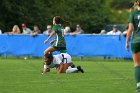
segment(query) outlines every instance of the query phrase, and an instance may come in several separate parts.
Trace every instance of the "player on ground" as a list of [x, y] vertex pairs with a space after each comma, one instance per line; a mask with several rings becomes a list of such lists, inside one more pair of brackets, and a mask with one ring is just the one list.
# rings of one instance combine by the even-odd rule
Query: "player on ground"
[[126, 41], [126, 49], [129, 50], [129, 40], [132, 33], [133, 32], [131, 44], [132, 48], [131, 47], [133, 60], [134, 61], [135, 73], [135, 77], [137, 85], [136, 91], [137, 90], [139, 93], [140, 91], [140, 0], [137, 0], [134, 4], [134, 6], [135, 10], [133, 11], [132, 12], [129, 17], [129, 23], [128, 27], [129, 27], [128, 29]]
[[82, 70], [81, 66], [77, 66], [77, 68], [72, 66], [71, 57], [69, 54], [65, 53], [57, 54], [58, 55], [53, 55], [50, 53], [49, 53], [45, 55], [45, 60], [44, 58], [45, 65], [44, 63], [43, 73], [49, 72], [50, 70], [50, 68], [56, 68], [58, 74], [59, 73], [69, 73], [76, 72], [80, 71], [80, 72], [84, 73], [83, 68]]

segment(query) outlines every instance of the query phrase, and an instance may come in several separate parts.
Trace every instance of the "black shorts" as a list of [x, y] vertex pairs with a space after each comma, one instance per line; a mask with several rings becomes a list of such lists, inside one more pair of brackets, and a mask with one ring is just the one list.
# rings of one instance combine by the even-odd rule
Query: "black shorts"
[[131, 43], [131, 48], [133, 53], [137, 53], [140, 52], [140, 43]]
[[61, 47], [51, 46], [57, 51], [66, 50], [66, 47]]

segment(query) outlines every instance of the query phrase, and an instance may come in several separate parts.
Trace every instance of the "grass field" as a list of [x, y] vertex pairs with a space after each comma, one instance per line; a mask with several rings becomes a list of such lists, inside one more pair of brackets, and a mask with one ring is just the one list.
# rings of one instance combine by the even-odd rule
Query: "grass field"
[[74, 65], [80, 65], [84, 68], [85, 72], [84, 74], [80, 73], [64, 74], [56, 74], [56, 73], [55, 69], [52, 69], [50, 73], [42, 75], [41, 75], [40, 71], [43, 64], [41, 59], [27, 59], [27, 60], [11, 58], [7, 59], [3, 58], [0, 58], [0, 93], [135, 93], [135, 83], [134, 78], [133, 65], [132, 61], [117, 60], [111, 61], [113, 60], [99, 60], [85, 61], [87, 60], [81, 61], [74, 60], [72, 61], [76, 64]]

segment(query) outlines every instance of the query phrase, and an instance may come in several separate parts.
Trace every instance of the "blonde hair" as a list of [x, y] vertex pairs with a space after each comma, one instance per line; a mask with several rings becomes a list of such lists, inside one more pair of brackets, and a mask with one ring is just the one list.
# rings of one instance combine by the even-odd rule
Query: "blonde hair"
[[135, 1], [133, 6], [135, 10], [136, 9], [139, 7], [140, 7], [140, 0], [136, 0], [138, 1]]
[[19, 25], [14, 25], [12, 31], [14, 34], [20, 34], [21, 32], [18, 26]]

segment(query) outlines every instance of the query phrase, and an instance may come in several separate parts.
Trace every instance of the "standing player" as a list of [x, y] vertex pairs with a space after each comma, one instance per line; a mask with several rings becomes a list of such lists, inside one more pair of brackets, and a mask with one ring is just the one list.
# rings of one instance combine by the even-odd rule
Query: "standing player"
[[77, 69], [76, 67], [72, 67], [71, 56], [69, 54], [65, 53], [57, 54], [58, 55], [53, 55], [50, 53], [49, 53], [45, 55], [45, 60], [44, 58], [45, 65], [44, 63], [43, 73], [49, 72], [50, 70], [50, 68], [56, 68], [57, 69], [57, 73], [69, 73], [76, 72], [80, 71], [80, 72], [84, 73], [83, 68], [82, 70], [81, 66], [77, 66]]
[[57, 16], [53, 18], [53, 25], [54, 25], [52, 29], [52, 31], [50, 35], [44, 42], [45, 43], [47, 43], [52, 36], [56, 35], [56, 39], [51, 41], [50, 44], [53, 45], [49, 47], [44, 51], [44, 55], [48, 54], [50, 52], [56, 51], [60, 51], [62, 53], [66, 53], [66, 43], [64, 38], [64, 34], [62, 30], [62, 24], [64, 21], [58, 16]]
[[131, 46], [133, 47], [131, 48], [133, 53], [132, 54], [134, 63], [135, 71], [135, 77], [137, 85], [136, 91], [137, 90], [139, 93], [140, 91], [140, 0], [137, 0], [134, 4], [134, 6], [135, 10], [130, 14], [129, 18], [129, 22], [127, 35], [126, 42], [126, 49], [129, 50], [129, 44], [128, 44], [130, 37], [133, 31]]

